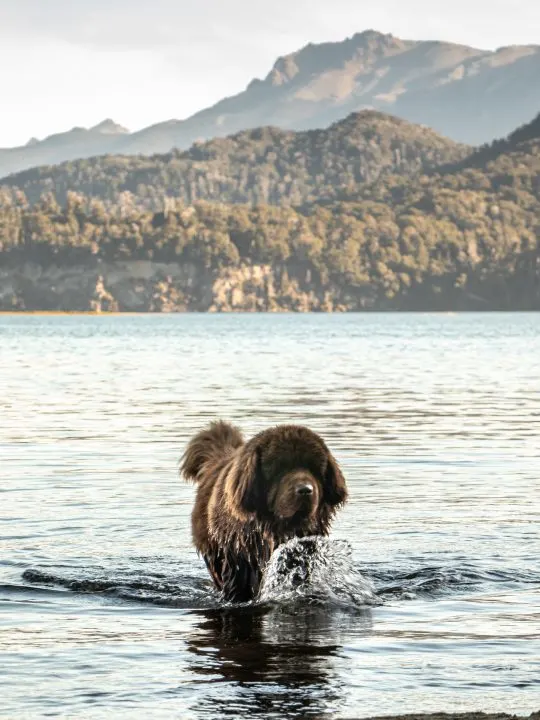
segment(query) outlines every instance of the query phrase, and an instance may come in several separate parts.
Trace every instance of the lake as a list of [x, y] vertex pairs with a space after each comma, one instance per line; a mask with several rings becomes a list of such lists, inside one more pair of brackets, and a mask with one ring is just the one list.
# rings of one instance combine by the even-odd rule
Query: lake
[[[400, 712], [485, 710], [525, 714], [540, 709], [540, 314], [487, 314], [201, 315], [138, 316], [0, 316], [1, 406], [0, 442], [1, 468], [0, 643], [1, 717], [111, 718], [128, 714], [154, 718], [351, 718]], [[216, 416], [238, 423], [247, 436], [275, 423], [302, 423], [321, 433], [340, 462], [350, 489], [350, 501], [335, 521], [331, 539], [350, 543], [355, 570], [373, 583], [383, 604], [364, 608], [322, 607], [219, 609], [204, 567], [190, 543], [190, 515], [195, 489], [178, 479], [178, 461], [190, 436]]]

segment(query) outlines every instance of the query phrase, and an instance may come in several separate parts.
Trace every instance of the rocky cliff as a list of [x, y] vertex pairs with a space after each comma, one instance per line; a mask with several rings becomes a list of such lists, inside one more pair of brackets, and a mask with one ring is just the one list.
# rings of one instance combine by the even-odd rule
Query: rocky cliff
[[196, 311], [204, 312], [301, 311], [341, 311], [361, 308], [362, 298], [346, 298], [337, 286], [323, 288], [312, 283], [309, 270], [293, 276], [283, 267], [273, 268], [269, 265], [244, 265], [213, 272], [191, 263], [155, 263], [148, 261], [128, 261], [90, 266], [42, 266], [27, 263], [18, 268], [0, 269], [0, 310], [7, 311], [124, 312], [173, 312]]

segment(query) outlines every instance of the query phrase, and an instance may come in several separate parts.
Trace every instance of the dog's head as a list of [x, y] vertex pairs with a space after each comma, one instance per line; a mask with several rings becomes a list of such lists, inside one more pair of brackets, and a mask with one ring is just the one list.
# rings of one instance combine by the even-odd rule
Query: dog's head
[[324, 442], [317, 434], [302, 426], [286, 425], [269, 429], [254, 437], [239, 451], [228, 477], [226, 498], [231, 512], [240, 519], [246, 520], [255, 515], [258, 519], [290, 529], [320, 526], [323, 532], [334, 510], [344, 503], [347, 497], [346, 483], [336, 461]]

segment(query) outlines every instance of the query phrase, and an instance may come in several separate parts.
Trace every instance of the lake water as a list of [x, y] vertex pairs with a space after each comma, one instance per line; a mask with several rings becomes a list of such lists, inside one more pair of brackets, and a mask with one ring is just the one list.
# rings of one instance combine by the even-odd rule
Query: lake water
[[[63, 717], [234, 718], [364, 717], [394, 712], [487, 710], [523, 714], [540, 709], [540, 314], [396, 315], [193, 315], [164, 316], [0, 316], [0, 446], [1, 464], [0, 505], [0, 717]], [[195, 490], [177, 479], [178, 460], [190, 435], [215, 416], [238, 423], [248, 436], [271, 424], [298, 421], [321, 433], [340, 461], [350, 488], [351, 500], [335, 522], [331, 538], [350, 542], [356, 572], [372, 581], [383, 603], [378, 607], [316, 606], [220, 609], [190, 539], [190, 513]]]

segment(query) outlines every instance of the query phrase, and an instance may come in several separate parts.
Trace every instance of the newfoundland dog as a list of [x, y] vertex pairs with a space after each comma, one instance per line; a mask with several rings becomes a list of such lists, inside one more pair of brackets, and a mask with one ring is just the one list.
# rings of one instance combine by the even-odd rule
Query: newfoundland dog
[[198, 487], [192, 517], [193, 544], [203, 557], [214, 583], [226, 602], [244, 602], [253, 599], [257, 594], [264, 568], [275, 548], [294, 537], [328, 534], [330, 523], [335, 512], [347, 500], [347, 490], [344, 478], [333, 456], [322, 439], [306, 427], [291, 425], [279, 426], [265, 430], [245, 443], [238, 428], [221, 421], [215, 422], [192, 438], [182, 459], [181, 472], [186, 480], [196, 481]]

